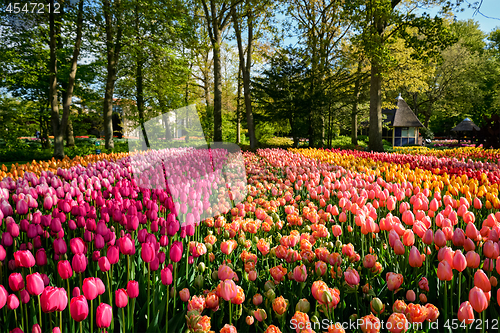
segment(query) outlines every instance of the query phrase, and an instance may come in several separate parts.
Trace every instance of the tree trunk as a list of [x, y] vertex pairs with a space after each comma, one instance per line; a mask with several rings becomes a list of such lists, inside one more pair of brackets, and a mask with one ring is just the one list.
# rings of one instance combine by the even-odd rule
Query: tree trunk
[[148, 137], [145, 128], [144, 124], [145, 120], [144, 113], [144, 103], [143, 80], [143, 63], [141, 60], [137, 60], [136, 65], [137, 65], [136, 78], [136, 100], [139, 118], [140, 125], [144, 139], [145, 147], [143, 144], [143, 149], [149, 149], [150, 145]]
[[[104, 0], [103, 2], [105, 22], [106, 38], [107, 60], [107, 72], [105, 92], [104, 102], [103, 106], [104, 122], [105, 148], [110, 149], [114, 148], [112, 119], [114, 87], [116, 80], [117, 63], [121, 49], [122, 26], [120, 18], [117, 20], [116, 29], [117, 29], [115, 41], [114, 42], [111, 7], [109, 1], [110, 0]], [[116, 0], [116, 7], [120, 6], [120, 0]]]
[[67, 136], [67, 146], [71, 147], [75, 146], [75, 142], [73, 134], [73, 127], [69, 117], [75, 83], [76, 77], [77, 67], [77, 63], [80, 52], [81, 41], [82, 37], [83, 15], [83, 0], [80, 0], [78, 5], [77, 24], [77, 28], [76, 37], [68, 80], [64, 96], [63, 105], [63, 114], [60, 132], [66, 132]]
[[221, 61], [221, 51], [220, 49], [222, 40], [218, 25], [217, 18], [215, 14], [215, 5], [212, 0], [211, 4], [212, 6], [212, 14], [214, 33], [214, 38], [212, 41], [213, 50], [214, 68], [214, 108], [213, 112], [214, 120], [214, 142], [223, 142], [222, 131], [222, 84]]
[[158, 91], [158, 98], [160, 109], [162, 113], [162, 118], [165, 125], [165, 137], [164, 137], [166, 141], [170, 141], [172, 138], [169, 119], [168, 115], [168, 111], [166, 109], [166, 103], [164, 98]]
[[[358, 143], [357, 131], [358, 129], [357, 118], [359, 110], [358, 109], [359, 104], [360, 86], [360, 78], [358, 77], [355, 82], [354, 91], [354, 101], [351, 116], [351, 143], [355, 145], [359, 144]], [[358, 63], [357, 74], [358, 75], [360, 75], [361, 69], [361, 59]]]
[[240, 68], [238, 72], [238, 81], [237, 101], [236, 114], [237, 122], [237, 126], [236, 131], [237, 129], [237, 134], [236, 143], [240, 145], [241, 139], [241, 115], [240, 111], [241, 105], [241, 94], [242, 90], [241, 65]]
[[370, 114], [369, 137], [369, 149], [376, 152], [383, 152], [382, 133], [382, 122], [381, 99], [381, 78], [377, 60], [372, 57], [371, 67], [370, 90]]
[[[51, 121], [54, 134], [54, 157], [60, 159], [64, 158], [64, 134], [60, 129], [59, 107], [57, 83], [57, 55], [56, 38], [57, 38], [55, 13], [52, 10], [49, 14], [49, 35], [50, 61], [49, 68], [50, 72], [49, 87], [49, 96], [51, 108]], [[50, 5], [54, 6], [54, 0], [51, 0]]]
[[66, 129], [66, 147], [74, 147], [75, 145], [75, 140], [74, 136], [73, 127], [71, 119], [68, 119], [68, 123]]

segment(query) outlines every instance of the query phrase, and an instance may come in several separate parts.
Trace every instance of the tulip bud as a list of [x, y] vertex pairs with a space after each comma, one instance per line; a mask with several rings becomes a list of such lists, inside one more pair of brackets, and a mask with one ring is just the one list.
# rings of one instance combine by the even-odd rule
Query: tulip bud
[[202, 275], [197, 275], [195, 279], [194, 284], [198, 289], [202, 289], [204, 284], [204, 280]]
[[197, 266], [199, 272], [202, 273], [204, 272], [206, 268], [205, 263], [201, 262], [198, 266], [198, 268]]
[[375, 299], [374, 297], [370, 303], [371, 310], [372, 309], [373, 310], [375, 314], [379, 315], [384, 312], [385, 308], [385, 306], [381, 300], [379, 298], [375, 297]]
[[296, 306], [296, 311], [302, 312], [304, 313], [308, 313], [310, 310], [310, 304], [308, 300], [304, 298], [300, 300], [299, 301]]
[[273, 300], [274, 300], [276, 296], [274, 290], [272, 289], [270, 289], [268, 290], [263, 294], [267, 297], [265, 298], [267, 298], [272, 301]]

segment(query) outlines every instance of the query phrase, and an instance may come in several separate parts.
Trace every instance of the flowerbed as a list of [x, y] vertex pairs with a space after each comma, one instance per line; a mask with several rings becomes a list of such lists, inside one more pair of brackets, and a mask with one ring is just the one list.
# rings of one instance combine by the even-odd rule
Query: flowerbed
[[[499, 246], [500, 220], [498, 193], [498, 164], [481, 162], [463, 162], [449, 158], [336, 150], [291, 150], [267, 149], [243, 154], [248, 184], [244, 189], [236, 176], [241, 171], [237, 162], [216, 150], [210, 156], [214, 168], [229, 168], [235, 172], [212, 176], [211, 182], [203, 182], [201, 162], [206, 157], [197, 153], [163, 151], [100, 160], [96, 157], [57, 165], [32, 165], [14, 180], [6, 176], [0, 183], [0, 216], [2, 236], [0, 250], [0, 324], [6, 331], [65, 332], [121, 331], [140, 332], [178, 331], [205, 332], [342, 332], [415, 331], [411, 324], [423, 323], [420, 329], [426, 331], [465, 330], [465, 323], [473, 325], [468, 329], [492, 330], [499, 317], [500, 289], [496, 288], [500, 270]], [[169, 186], [153, 172], [160, 169], [169, 170], [176, 186]], [[189, 162], [195, 162], [192, 170], [171, 171]], [[196, 180], [183, 187], [182, 177]], [[436, 172], [445, 167], [455, 172]]]

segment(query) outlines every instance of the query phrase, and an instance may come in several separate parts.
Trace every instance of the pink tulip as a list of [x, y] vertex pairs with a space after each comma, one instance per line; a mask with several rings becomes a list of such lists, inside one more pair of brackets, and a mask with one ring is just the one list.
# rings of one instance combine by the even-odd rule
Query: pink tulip
[[422, 261], [423, 261], [419, 251], [418, 250], [415, 246], [412, 246], [409, 256], [409, 265], [412, 267], [421, 267], [422, 265]]
[[139, 286], [137, 281], [131, 280], [127, 283], [127, 293], [130, 298], [137, 298], [139, 294]]
[[14, 257], [15, 261], [17, 267], [22, 267], [27, 268], [32, 267], [35, 265], [36, 261], [31, 251], [26, 250], [22, 250], [14, 253]]
[[100, 328], [106, 328], [110, 326], [112, 318], [112, 308], [109, 304], [101, 303], [97, 308], [96, 315], [96, 319], [97, 327]]
[[479, 288], [483, 290], [486, 293], [490, 291], [491, 291], [491, 285], [490, 281], [488, 277], [484, 272], [484, 271], [480, 269], [475, 272], [474, 277], [474, 285]]
[[237, 290], [236, 285], [233, 280], [227, 280], [220, 282], [221, 285], [220, 290], [220, 294], [223, 299], [227, 301], [229, 301], [233, 298], [237, 296]]
[[344, 272], [344, 277], [347, 284], [351, 286], [355, 286], [359, 284], [360, 282], [360, 277], [358, 272], [350, 267]]
[[173, 282], [172, 270], [168, 267], [166, 267], [161, 270], [161, 280], [164, 285], [171, 285]]
[[475, 311], [480, 313], [485, 310], [488, 306], [488, 301], [486, 296], [482, 289], [479, 288], [475, 286], [470, 290], [469, 295], [469, 301], [472, 307], [473, 307]]
[[305, 265], [302, 265], [295, 267], [293, 271], [293, 277], [295, 281], [300, 282], [305, 282], [307, 279], [307, 270]]
[[170, 249], [170, 259], [174, 262], [178, 262], [180, 261], [182, 257], [183, 247], [182, 242], [178, 241], [174, 241]]
[[73, 270], [77, 273], [81, 273], [85, 271], [87, 266], [87, 262], [88, 260], [86, 256], [84, 254], [80, 253], [75, 255], [74, 256], [72, 260], [72, 266]]
[[9, 286], [12, 290], [12, 291], [16, 292], [21, 290], [25, 287], [23, 278], [21, 274], [19, 273], [11, 273], [8, 278]]
[[73, 275], [73, 271], [69, 261], [65, 260], [63, 260], [58, 262], [57, 269], [60, 277], [64, 280], [65, 280], [72, 276]]
[[458, 311], [457, 316], [459, 321], [468, 325], [473, 323], [474, 321], [474, 314], [473, 309], [469, 301], [466, 301], [461, 304]]
[[179, 292], [180, 299], [184, 302], [186, 302], [188, 301], [190, 297], [190, 293], [188, 288], [185, 288], [180, 291]]
[[4, 307], [7, 301], [8, 293], [4, 286], [2, 285], [0, 285], [0, 309]]
[[43, 292], [44, 288], [44, 284], [43, 280], [41, 276], [38, 272], [26, 276], [26, 283], [27, 291], [32, 295], [39, 295]]
[[86, 299], [90, 300], [94, 300], [98, 295], [97, 287], [96, 282], [94, 277], [88, 277], [90, 278], [85, 278], [83, 282], [82, 289], [84, 295]]
[[122, 308], [128, 305], [128, 296], [126, 290], [122, 288], [115, 291], [115, 299], [116, 305], [118, 308]]
[[10, 310], [14, 310], [18, 308], [20, 303], [19, 304], [19, 300], [15, 294], [10, 294], [7, 298], [7, 308]]

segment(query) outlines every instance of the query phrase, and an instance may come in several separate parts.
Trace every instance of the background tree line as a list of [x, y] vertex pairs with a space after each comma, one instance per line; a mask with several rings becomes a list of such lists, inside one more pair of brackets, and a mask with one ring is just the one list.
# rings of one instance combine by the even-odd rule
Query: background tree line
[[[461, 8], [461, 1], [425, 0], [356, 0], [352, 1], [328, 0], [90, 0], [47, 0], [47, 6], [61, 5], [57, 11], [32, 12], [21, 5], [18, 12], [4, 10], [0, 15], [0, 137], [12, 147], [20, 136], [32, 136], [38, 129], [45, 149], [52, 149], [55, 157], [64, 157], [64, 147], [75, 145], [74, 136], [87, 135], [91, 129], [104, 137], [105, 147], [112, 150], [117, 132], [126, 117], [129, 126], [141, 126], [150, 119], [187, 105], [195, 104], [206, 138], [211, 141], [230, 141], [255, 147], [276, 135], [290, 137], [296, 147], [303, 138], [313, 147], [330, 146], [336, 135], [351, 135], [352, 144], [356, 144], [360, 126], [368, 125], [370, 150], [382, 151], [382, 108], [391, 105], [400, 92], [425, 126], [437, 135], [447, 135], [452, 126], [467, 116], [480, 125], [484, 115], [499, 113], [500, 92], [500, 28], [485, 34], [474, 21], [454, 21], [450, 13]], [[433, 6], [442, 9], [435, 18], [426, 14], [421, 6]], [[114, 113], [126, 107], [127, 111], [117, 123]], [[173, 135], [167, 126], [164, 139], [171, 139]], [[291, 35], [295, 45], [288, 44]]]

